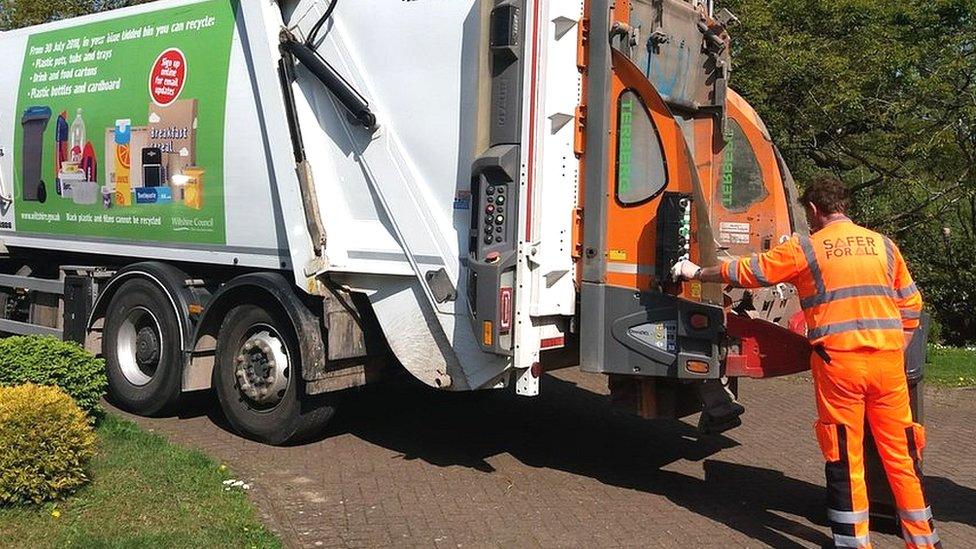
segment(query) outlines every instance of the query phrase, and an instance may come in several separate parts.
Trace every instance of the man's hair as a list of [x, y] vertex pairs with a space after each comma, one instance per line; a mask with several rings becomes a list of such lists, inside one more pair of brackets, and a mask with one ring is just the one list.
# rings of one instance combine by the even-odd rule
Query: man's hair
[[848, 205], [848, 194], [845, 185], [835, 177], [823, 176], [815, 179], [806, 186], [800, 200], [802, 205], [813, 204], [821, 214], [846, 213]]

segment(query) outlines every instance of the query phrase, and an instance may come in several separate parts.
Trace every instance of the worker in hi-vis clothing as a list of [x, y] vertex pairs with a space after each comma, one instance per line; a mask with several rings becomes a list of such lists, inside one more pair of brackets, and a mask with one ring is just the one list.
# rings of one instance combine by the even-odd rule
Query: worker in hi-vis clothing
[[824, 457], [828, 497], [828, 517], [835, 547], [870, 547], [868, 498], [865, 485], [863, 447], [865, 415], [870, 426], [895, 499], [906, 548], [941, 547], [922, 488], [920, 462], [925, 437], [923, 428], [912, 420], [903, 353], [919, 323], [922, 300], [898, 248], [889, 238], [857, 225], [846, 216], [847, 192], [840, 181], [824, 178], [811, 183], [801, 197], [812, 232], [811, 237], [796, 235], [765, 253], [704, 269], [687, 260], [675, 264], [671, 274], [676, 279], [721, 282], [745, 288], [791, 283], [797, 288], [808, 329], [808, 337], [816, 352], [811, 355], [818, 413], [815, 432]]

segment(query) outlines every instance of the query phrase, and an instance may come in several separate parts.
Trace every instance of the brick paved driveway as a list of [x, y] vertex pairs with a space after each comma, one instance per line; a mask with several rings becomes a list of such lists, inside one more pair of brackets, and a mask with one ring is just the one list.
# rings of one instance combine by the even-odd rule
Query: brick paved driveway
[[[161, 432], [176, 442], [198, 447], [225, 463], [255, 486], [251, 493], [267, 523], [293, 547], [409, 545], [446, 547], [509, 546], [817, 547], [828, 540], [823, 514], [822, 465], [812, 432], [813, 408], [810, 381], [800, 377], [743, 383], [744, 425], [725, 436], [699, 442], [692, 427], [678, 422], [648, 422], [610, 411], [603, 395], [604, 378], [566, 370], [544, 380], [541, 397], [526, 399], [506, 394], [444, 395], [413, 386], [382, 387], [350, 394], [324, 440], [291, 448], [269, 448], [237, 437], [218, 426], [219, 415], [203, 403], [191, 403], [185, 417], [137, 420], [145, 427]], [[927, 391], [928, 450], [926, 456], [927, 486], [946, 547], [976, 547], [976, 391]], [[875, 532], [875, 547], [899, 547], [898, 537]]]

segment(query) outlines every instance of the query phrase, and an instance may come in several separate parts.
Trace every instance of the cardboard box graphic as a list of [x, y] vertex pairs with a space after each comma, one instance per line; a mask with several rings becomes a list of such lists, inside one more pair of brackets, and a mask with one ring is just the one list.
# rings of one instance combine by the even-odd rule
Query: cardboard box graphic
[[[115, 189], [115, 160], [116, 156], [115, 133], [114, 128], [107, 128], [105, 132], [104, 166], [105, 178], [105, 186], [111, 189]], [[144, 187], [143, 177], [142, 154], [130, 154], [129, 187]], [[148, 146], [149, 131], [146, 126], [131, 127], [130, 138], [130, 152], [140, 151]]]
[[168, 178], [184, 174], [187, 168], [196, 164], [197, 99], [192, 99], [174, 101], [170, 106], [162, 107], [150, 103], [148, 120], [149, 138], [149, 147], [159, 147], [163, 154], [163, 164]]

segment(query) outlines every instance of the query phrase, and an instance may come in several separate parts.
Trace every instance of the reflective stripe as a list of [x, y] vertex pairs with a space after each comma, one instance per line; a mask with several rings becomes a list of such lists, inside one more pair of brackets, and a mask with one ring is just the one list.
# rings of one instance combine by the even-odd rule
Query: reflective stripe
[[899, 517], [904, 520], [917, 521], [924, 521], [933, 518], [932, 512], [930, 506], [923, 509], [905, 510], [899, 510], [898, 513]]
[[770, 286], [771, 284], [765, 276], [763, 271], [759, 265], [758, 256], [752, 256], [750, 260], [750, 267], [754, 276], [755, 276], [758, 283], [762, 286]]
[[922, 312], [910, 309], [901, 309], [900, 314], [902, 319], [920, 319], [921, 313]]
[[888, 272], [889, 281], [894, 282], [894, 272], [895, 268], [894, 257], [894, 245], [888, 237], [884, 237], [886, 252]]
[[857, 548], [866, 547], [870, 545], [869, 535], [859, 536], [850, 536], [837, 534], [833, 534], [833, 539], [836, 547], [846, 547]]
[[857, 511], [841, 511], [833, 509], [828, 509], [828, 519], [833, 522], [844, 524], [855, 524], [869, 520], [869, 510]]
[[855, 320], [828, 324], [811, 329], [808, 333], [808, 339], [813, 340], [818, 339], [825, 336], [852, 331], [876, 329], [902, 329], [901, 319], [857, 319]]
[[801, 235], [799, 238], [799, 242], [802, 249], [815, 285], [818, 294], [825, 294], [826, 290], [821, 270], [817, 262], [816, 256], [811, 242], [809, 237]]
[[912, 284], [904, 288], [895, 291], [896, 298], [903, 299], [915, 295], [918, 291], [916, 284], [912, 282]]
[[854, 286], [830, 291], [823, 294], [819, 294], [801, 299], [801, 308], [807, 309], [833, 301], [853, 297], [880, 296], [894, 298], [894, 291], [890, 288], [886, 286], [874, 285], [865, 285], [861, 286]]
[[638, 274], [653, 275], [655, 272], [655, 265], [626, 263], [622, 262], [607, 262], [607, 272], [626, 274]]
[[941, 541], [936, 532], [926, 535], [913, 535], [903, 531], [903, 539], [908, 543], [918, 546], [933, 546]]
[[738, 261], [733, 261], [728, 263], [728, 270], [727, 268], [730, 283], [734, 285], [739, 285], [737, 269], [738, 265]]

